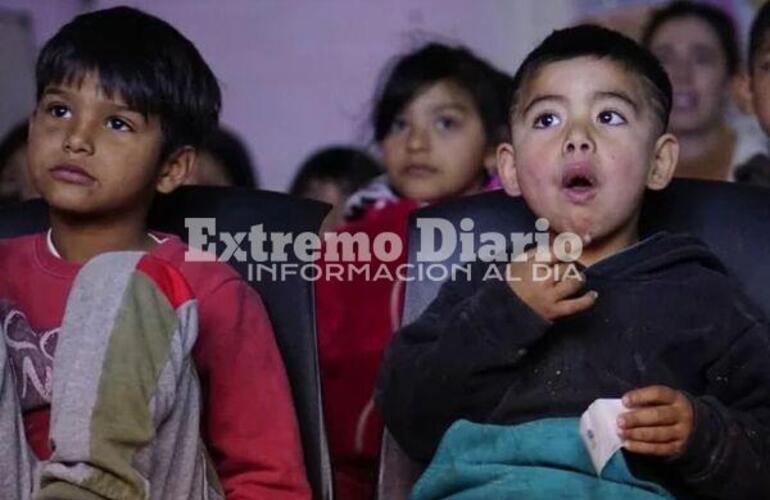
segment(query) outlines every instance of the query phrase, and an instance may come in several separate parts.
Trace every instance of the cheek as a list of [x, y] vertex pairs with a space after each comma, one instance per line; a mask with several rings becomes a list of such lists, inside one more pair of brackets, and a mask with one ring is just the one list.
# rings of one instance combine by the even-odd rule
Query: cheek
[[454, 174], [451, 178], [447, 179], [446, 188], [446, 196], [460, 196], [474, 193], [480, 191], [483, 186], [484, 175], [486, 171], [483, 167], [477, 167], [472, 170], [466, 168]]
[[520, 184], [539, 186], [547, 184], [549, 180], [557, 176], [561, 162], [561, 145], [559, 137], [548, 138], [543, 134], [528, 134], [523, 136], [514, 144], [515, 156], [515, 162], [517, 169], [517, 179]]
[[456, 141], [453, 143], [446, 143], [443, 148], [439, 143], [436, 148], [436, 154], [441, 156], [441, 163], [448, 166], [451, 166], [451, 170], [461, 175], [472, 176], [478, 175], [484, 164], [486, 149], [486, 143], [483, 138], [473, 138], [469, 140]]
[[607, 174], [612, 180], [611, 182], [624, 192], [634, 192], [637, 186], [645, 184], [648, 173], [652, 160], [652, 152], [654, 148], [655, 141], [645, 134], [640, 133], [627, 135], [615, 143], [608, 153], [604, 161]]
[[55, 152], [54, 143], [51, 137], [47, 137], [41, 134], [39, 130], [37, 131], [30, 131], [30, 134], [28, 138], [28, 144], [26, 154], [26, 158], [28, 162], [29, 168], [33, 172], [43, 167], [44, 167], [45, 159], [51, 156]]
[[613, 191], [615, 194], [613, 198], [613, 204], [619, 207], [633, 205], [646, 188], [647, 180], [647, 166], [635, 163], [614, 171], [611, 175], [612, 179], [608, 179], [607, 185], [614, 186]]
[[28, 135], [28, 150], [30, 156], [36, 155], [41, 151], [52, 148], [50, 146], [54, 143], [55, 131], [45, 129], [43, 125], [39, 123], [35, 123], [29, 128]]
[[722, 69], [709, 67], [707, 68], [702, 68], [697, 74], [697, 80], [701, 88], [708, 93], [704, 97], [711, 100], [720, 100], [727, 89], [728, 78]]
[[397, 140], [392, 138], [384, 140], [380, 145], [382, 156], [383, 166], [388, 174], [392, 175], [399, 166], [402, 148], [399, 145]]
[[540, 168], [532, 168], [529, 163], [524, 166], [517, 168], [517, 178], [519, 186], [523, 194], [529, 199], [536, 199], [544, 196], [549, 188], [549, 176], [545, 170]]
[[63, 120], [56, 121], [45, 116], [39, 116], [33, 118], [32, 125], [29, 129], [29, 143], [34, 144], [42, 148], [61, 145], [67, 133], [67, 123]]
[[95, 156], [99, 162], [113, 163], [133, 166], [129, 172], [140, 175], [144, 170], [138, 165], [159, 164], [162, 143], [159, 137], [145, 135], [117, 134], [105, 129], [97, 143]]

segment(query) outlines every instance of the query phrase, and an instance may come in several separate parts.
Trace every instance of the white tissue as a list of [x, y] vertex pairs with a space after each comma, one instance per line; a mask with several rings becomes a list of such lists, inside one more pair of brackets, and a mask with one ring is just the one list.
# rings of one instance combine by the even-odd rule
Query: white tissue
[[621, 399], [596, 399], [582, 415], [580, 421], [580, 434], [588, 451], [598, 477], [611, 457], [622, 447], [622, 441], [618, 434], [617, 420], [619, 415], [626, 411]]

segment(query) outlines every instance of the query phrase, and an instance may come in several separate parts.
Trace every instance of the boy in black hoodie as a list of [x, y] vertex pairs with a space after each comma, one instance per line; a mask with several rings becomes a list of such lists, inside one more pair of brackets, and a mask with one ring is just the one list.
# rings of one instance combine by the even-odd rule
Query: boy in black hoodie
[[[389, 430], [412, 458], [429, 461], [445, 431], [458, 419], [491, 424], [516, 424], [548, 417], [578, 416], [597, 398], [622, 397], [627, 410], [616, 422], [632, 472], [662, 484], [677, 495], [737, 499], [770, 498], [770, 337], [762, 315], [735, 286], [716, 257], [697, 239], [682, 235], [658, 234], [639, 241], [638, 222], [644, 189], [663, 189], [669, 182], [677, 161], [678, 145], [675, 136], [665, 133], [671, 104], [671, 86], [663, 70], [651, 54], [621, 34], [591, 25], [555, 31], [525, 59], [516, 76], [511, 116], [512, 140], [498, 149], [498, 167], [507, 193], [522, 195], [533, 212], [549, 221], [552, 233], [573, 232], [585, 241], [580, 263], [585, 266], [583, 279], [534, 280], [532, 259], [505, 264], [507, 281], [481, 279], [486, 273], [473, 272], [473, 280], [449, 282], [417, 321], [403, 328], [393, 340], [380, 373], [378, 401]], [[554, 263], [555, 276], [564, 276], [562, 264]]]

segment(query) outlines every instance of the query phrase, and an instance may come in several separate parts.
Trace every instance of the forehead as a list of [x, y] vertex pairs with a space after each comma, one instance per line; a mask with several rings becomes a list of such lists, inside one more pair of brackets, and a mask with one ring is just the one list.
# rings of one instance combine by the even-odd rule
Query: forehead
[[122, 100], [121, 95], [112, 95], [113, 93], [107, 91], [97, 76], [91, 73], [79, 75], [74, 75], [60, 81], [49, 83], [44, 90], [44, 93], [62, 93], [74, 95], [87, 95], [95, 97], [101, 100]]
[[538, 69], [526, 82], [517, 100], [517, 107], [526, 106], [529, 101], [543, 95], [570, 96], [576, 98], [590, 98], [598, 92], [606, 92], [623, 93], [641, 105], [644, 96], [641, 78], [618, 62], [605, 58], [586, 56], [566, 60], [547, 63]]
[[97, 73], [88, 71], [90, 72], [76, 73], [68, 75], [60, 81], [54, 81], [49, 83], [43, 90], [43, 96], [52, 93], [60, 93], [72, 97], [86, 97], [101, 102], [118, 105], [122, 107], [131, 107], [127, 101], [119, 91], [104, 84]]
[[684, 16], [670, 19], [662, 23], [655, 32], [650, 41], [650, 46], [653, 48], [667, 46], [673, 47], [678, 46], [687, 47], [695, 45], [703, 45], [721, 49], [721, 43], [718, 35], [715, 29], [705, 20], [696, 16]]
[[427, 85], [418, 92], [415, 95], [406, 105], [403, 111], [429, 111], [447, 107], [451, 107], [474, 110], [475, 108], [474, 102], [470, 94], [457, 84], [449, 80], [442, 80], [428, 85]]

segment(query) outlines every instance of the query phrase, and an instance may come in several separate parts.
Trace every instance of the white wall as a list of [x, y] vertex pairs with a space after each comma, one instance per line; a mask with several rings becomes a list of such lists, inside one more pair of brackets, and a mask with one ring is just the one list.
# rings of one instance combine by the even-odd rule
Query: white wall
[[[164, 18], [194, 41], [222, 83], [224, 95], [223, 122], [241, 134], [248, 144], [258, 164], [263, 185], [267, 188], [281, 190], [287, 187], [298, 164], [314, 149], [331, 143], [346, 142], [366, 143], [367, 133], [366, 120], [376, 80], [382, 65], [395, 54], [413, 48], [418, 41], [434, 36], [465, 43], [503, 69], [512, 71], [535, 43], [552, 29], [565, 24], [573, 17], [570, 0], [401, 0], [378, 1], [358, 0], [122, 0], [92, 0], [88, 5], [96, 9], [127, 3]], [[37, 22], [36, 36], [39, 44], [78, 11], [83, 3], [72, 0], [44, 0], [32, 3]], [[20, 0], [0, 0], [0, 6], [15, 4], [31, 5]]]

